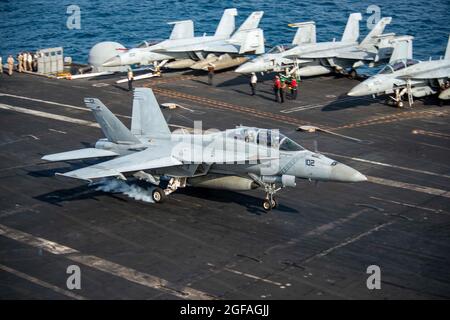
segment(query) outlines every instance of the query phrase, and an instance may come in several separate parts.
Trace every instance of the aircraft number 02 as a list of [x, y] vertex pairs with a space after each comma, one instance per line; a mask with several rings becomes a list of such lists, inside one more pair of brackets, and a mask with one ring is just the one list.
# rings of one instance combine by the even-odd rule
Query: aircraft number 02
[[315, 166], [315, 160], [311, 159], [306, 159], [305, 162], [306, 166]]

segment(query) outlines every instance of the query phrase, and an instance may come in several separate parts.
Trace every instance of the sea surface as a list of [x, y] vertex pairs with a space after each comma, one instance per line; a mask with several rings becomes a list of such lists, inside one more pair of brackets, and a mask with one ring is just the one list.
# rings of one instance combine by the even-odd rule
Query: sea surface
[[[361, 12], [364, 19], [361, 23], [361, 37], [369, 32], [367, 24], [374, 12], [367, 12], [369, 6], [378, 6], [382, 16], [390, 16], [394, 19], [385, 32], [414, 35], [414, 57], [420, 59], [437, 58], [444, 54], [450, 32], [450, 0], [375, 0], [365, 1], [335, 0], [321, 1], [306, 0], [302, 1], [292, 0], [285, 1], [265, 0], [242, 1], [222, 0], [187, 0], [183, 1], [159, 0], [139, 1], [107, 0], [0, 0], [0, 54], [5, 59], [8, 54], [16, 54], [20, 51], [59, 46], [64, 46], [65, 56], [71, 56], [75, 62], [86, 63], [90, 48], [97, 43], [103, 41], [116, 41], [130, 48], [145, 39], [167, 39], [172, 28], [166, 22], [189, 19], [194, 21], [196, 35], [213, 34], [224, 9], [234, 7], [238, 9], [237, 26], [253, 11], [262, 9], [265, 13], [260, 26], [265, 32], [266, 46], [291, 42], [296, 30], [288, 27], [288, 23], [315, 20], [316, 24], [318, 41], [328, 41], [341, 38], [349, 13]], [[69, 29], [66, 24], [69, 17], [67, 10], [71, 4], [80, 7], [80, 29]]]

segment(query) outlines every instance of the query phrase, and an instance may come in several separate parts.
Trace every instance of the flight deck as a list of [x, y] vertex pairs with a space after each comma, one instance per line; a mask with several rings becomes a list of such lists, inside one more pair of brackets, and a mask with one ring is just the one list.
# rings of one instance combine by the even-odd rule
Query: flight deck
[[[133, 95], [112, 76], [95, 79], [60, 80], [25, 74], [1, 75], [0, 81], [0, 290], [2, 299], [450, 299], [450, 152], [449, 104], [440, 107], [434, 97], [416, 101], [413, 108], [398, 108], [386, 105], [383, 98], [347, 96], [347, 92], [359, 82], [342, 76], [328, 76], [305, 79], [299, 84], [298, 98], [281, 104], [274, 101], [271, 75], [260, 76], [255, 97], [250, 95], [249, 79], [232, 72], [216, 73], [212, 88], [204, 72], [165, 72], [162, 77], [135, 82], [134, 87], [151, 87], [160, 103], [177, 103], [176, 109], [163, 108], [163, 112], [172, 130], [193, 127], [195, 121], [202, 121], [203, 130], [214, 128], [222, 130], [241, 125], [277, 129], [306, 148], [318, 151], [358, 170], [368, 177], [368, 182], [353, 184], [297, 181], [297, 186], [278, 193], [279, 207], [268, 213], [261, 208], [264, 191], [235, 192], [194, 188], [179, 189], [160, 205], [136, 199], [132, 192], [106, 192], [96, 186], [54, 175], [82, 167], [95, 161], [50, 163], [40, 159], [47, 154], [88, 147], [103, 136], [94, 118], [83, 102], [84, 97], [98, 98], [129, 127]], [[81, 268], [81, 290], [70, 290], [66, 287], [67, 267], [75, 264]], [[381, 272], [381, 290], [369, 290], [367, 267], [377, 265]], [[314, 126], [314, 132], [298, 130], [302, 126]]]

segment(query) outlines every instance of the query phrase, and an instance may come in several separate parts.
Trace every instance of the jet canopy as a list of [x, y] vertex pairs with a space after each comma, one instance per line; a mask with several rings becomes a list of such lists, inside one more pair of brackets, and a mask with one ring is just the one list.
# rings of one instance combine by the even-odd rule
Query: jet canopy
[[267, 146], [268, 147], [278, 148], [282, 151], [300, 151], [305, 150], [303, 147], [277, 130], [268, 129], [264, 129], [245, 127], [242, 127], [227, 131], [227, 136], [231, 138], [244, 141], [248, 143], [254, 143]]
[[419, 61], [414, 59], [409, 59], [405, 60], [397, 60], [385, 66], [379, 73], [380, 74], [390, 74], [415, 64], [419, 63]]
[[270, 49], [267, 53], [271, 54], [275, 54], [284, 52], [294, 47], [296, 45], [288, 44], [286, 45], [278, 45]]
[[150, 47], [157, 44], [161, 42], [161, 40], [145, 40], [147, 41], [143, 41], [137, 45], [137, 48], [145, 48]]

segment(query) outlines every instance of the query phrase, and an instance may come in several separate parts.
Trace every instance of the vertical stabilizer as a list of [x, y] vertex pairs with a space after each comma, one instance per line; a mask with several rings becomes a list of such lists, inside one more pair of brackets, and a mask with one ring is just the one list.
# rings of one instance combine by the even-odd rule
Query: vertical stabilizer
[[391, 63], [397, 60], [401, 60], [412, 59], [413, 57], [413, 45], [412, 47], [414, 37], [410, 36], [401, 36], [396, 38], [391, 41], [392, 45], [393, 43], [393, 48], [394, 48], [390, 59], [390, 63]]
[[264, 11], [254, 11], [256, 12], [252, 12], [249, 16], [239, 28], [236, 32], [240, 32], [242, 31], [254, 29], [258, 28], [260, 22], [264, 14]]
[[230, 9], [226, 9], [223, 14], [215, 33], [215, 36], [229, 38], [234, 31], [235, 29], [235, 18], [237, 15], [237, 10], [236, 8], [232, 8]]
[[383, 33], [387, 25], [391, 23], [392, 19], [391, 17], [385, 17], [381, 19], [380, 19], [370, 32], [364, 39], [361, 43], [360, 46], [365, 47], [374, 46], [377, 42], [379, 38]]
[[110, 142], [119, 143], [141, 143], [120, 120], [98, 99], [94, 98], [85, 98], [84, 101], [86, 105], [93, 113], [103, 132], [106, 137]]
[[194, 37], [194, 24], [192, 20], [186, 20], [182, 21], [179, 21], [167, 23], [170, 25], [174, 25], [170, 36], [170, 40], [188, 39]]
[[131, 129], [132, 135], [141, 136], [170, 135], [170, 131], [166, 121], [162, 113], [159, 105], [151, 89], [149, 88], [136, 88], [134, 91], [134, 95], [132, 115]]
[[362, 17], [361, 13], [353, 13], [349, 16], [341, 41], [346, 42], [355, 42], [358, 40], [359, 36], [359, 23], [362, 19]]
[[289, 24], [289, 27], [294, 27], [298, 28], [298, 29], [293, 39], [292, 44], [295, 45], [305, 44], [312, 43], [316, 43], [316, 29], [315, 22], [311, 21], [309, 22], [297, 23]]

